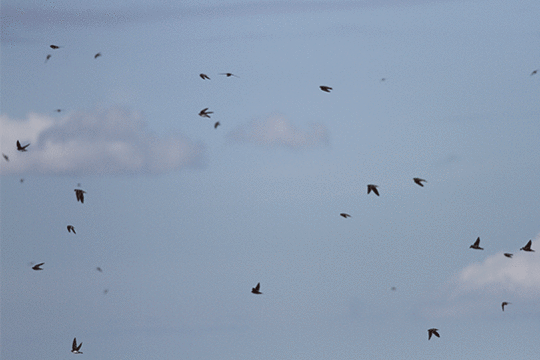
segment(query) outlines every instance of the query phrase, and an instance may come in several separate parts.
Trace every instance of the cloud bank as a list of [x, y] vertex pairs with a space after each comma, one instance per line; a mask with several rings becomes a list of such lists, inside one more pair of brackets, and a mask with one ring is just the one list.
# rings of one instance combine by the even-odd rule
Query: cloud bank
[[281, 116], [276, 115], [263, 120], [255, 120], [240, 126], [228, 133], [228, 138], [234, 142], [245, 143], [249, 143], [257, 145], [268, 146], [285, 147], [293, 149], [303, 149], [329, 145], [329, 138], [328, 131], [324, 125], [320, 124], [313, 124], [306, 130], [297, 129], [290, 121]]
[[[9, 156], [10, 162], [3, 161], [0, 167], [0, 174], [15, 174], [74, 175], [131, 174], [159, 174], [188, 167], [195, 168], [203, 166], [205, 161], [205, 147], [201, 144], [195, 143], [179, 134], [171, 134], [166, 137], [159, 137], [151, 133], [146, 127], [139, 114], [114, 107], [93, 112], [76, 112], [59, 119], [35, 113], [30, 114], [26, 120], [14, 120], [4, 115], [0, 115], [1, 141], [1, 152]], [[30, 143], [27, 153], [16, 152], [17, 139], [24, 145]]]

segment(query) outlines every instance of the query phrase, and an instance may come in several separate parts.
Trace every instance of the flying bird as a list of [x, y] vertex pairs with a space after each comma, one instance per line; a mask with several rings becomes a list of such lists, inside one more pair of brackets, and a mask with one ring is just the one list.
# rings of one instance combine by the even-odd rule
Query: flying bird
[[107, 289], [106, 288], [103, 292], [104, 296], [105, 295], [107, 294], [109, 290]]
[[96, 270], [100, 272], [103, 272], [101, 268], [100, 267], [96, 267]]
[[43, 263], [39, 263], [41, 264], [38, 264], [32, 267], [33, 270], [44, 270], [40, 267], [45, 264]]
[[20, 181], [20, 183], [23, 183], [24, 182], [24, 178], [21, 178]]
[[94, 55], [94, 59], [96, 59], [101, 56], [102, 56], [100, 52], [99, 52]]
[[509, 253], [504, 253], [504, 257], [505, 256], [509, 258], [512, 258], [513, 254]]
[[330, 92], [332, 89], [332, 87], [326, 86], [320, 86], [320, 89], [325, 92]]
[[504, 301], [506, 302], [502, 302], [501, 307], [502, 307], [502, 311], [504, 311], [505, 306], [511, 304], [511, 303]]
[[51, 50], [52, 49], [56, 49], [55, 50], [60, 48], [60, 46], [54, 45], [50, 45]]
[[50, 54], [48, 54], [46, 57], [45, 63], [53, 56]]
[[260, 289], [260, 283], [259, 283], [255, 286], [257, 287], [252, 288], [252, 291], [250, 291], [254, 294], [263, 294], [259, 291]]
[[219, 121], [214, 124], [214, 128], [217, 129], [217, 127], [221, 125]]
[[422, 187], [425, 186], [421, 183], [423, 182], [427, 182], [426, 180], [419, 178], [413, 178], [413, 181], [417, 184]]
[[521, 250], [529, 252], [533, 252], [536, 250], [531, 249], [532, 244], [532, 240], [529, 240], [529, 241], [525, 246], [520, 249]]
[[433, 335], [434, 335], [439, 338], [440, 338], [440, 336], [438, 332], [438, 329], [434, 328], [430, 328], [432, 329], [428, 329], [428, 340], [430, 340], [432, 336]]
[[79, 202], [84, 203], [84, 193], [86, 193], [86, 192], [80, 189], [75, 189], [73, 190], [77, 193], [76, 194], [77, 201], [81, 201]]
[[6, 154], [2, 153], [3, 158], [7, 161], [9, 162], [9, 158]]
[[201, 110], [198, 115], [202, 117], [210, 118], [210, 115], [208, 115], [214, 113], [211, 111], [206, 111], [210, 108], [206, 108], [202, 110]]
[[56, 109], [55, 112], [60, 113], [62, 110], [63, 109]]
[[475, 249], [482, 250], [484, 249], [479, 246], [480, 242], [480, 238], [478, 237], [476, 241], [475, 241], [473, 245], [470, 246], [470, 248]]
[[72, 225], [68, 225], [67, 228], [68, 232], [74, 232], [72, 233], [76, 234], [74, 227]]
[[380, 82], [381, 81], [382, 82], [386, 81], [386, 78], [381, 78]]
[[340, 217], [341, 216], [344, 218], [352, 217], [348, 214], [346, 213], [340, 213]]
[[397, 289], [397, 288], [393, 286], [394, 287], [391, 287], [392, 292], [393, 291], [396, 291]]
[[538, 69], [535, 70], [534, 69], [530, 75], [531, 76], [535, 75], [536, 73], [537, 75]]
[[231, 73], [221, 73], [218, 75], [227, 75], [225, 76], [229, 77], [233, 76], [239, 78], [238, 76]]
[[31, 144], [24, 145], [26, 146], [21, 146], [20, 142], [19, 141], [18, 139], [17, 142], [17, 150], [22, 152], [26, 152], [27, 151], [26, 148]]
[[75, 337], [72, 344], [72, 348], [71, 352], [75, 354], [83, 354], [80, 350], [80, 349], [82, 345], [82, 341], [77, 347], [77, 342]]
[[369, 194], [372, 190], [378, 197], [379, 195], [379, 193], [377, 189], [378, 186], [377, 185], [369, 184], [368, 186], [367, 184], [368, 191], [367, 189], [367, 194]]
[[202, 73], [201, 73], [199, 76], [204, 80], [208, 79], [209, 81], [210, 79], [206, 74]]

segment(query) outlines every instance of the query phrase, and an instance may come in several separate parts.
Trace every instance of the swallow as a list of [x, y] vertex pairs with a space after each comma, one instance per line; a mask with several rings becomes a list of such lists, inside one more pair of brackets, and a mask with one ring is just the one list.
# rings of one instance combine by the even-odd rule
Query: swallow
[[421, 183], [423, 182], [427, 182], [426, 180], [419, 178], [413, 178], [413, 181], [417, 184], [422, 187], [425, 186]]
[[369, 184], [368, 186], [367, 184], [368, 191], [367, 189], [367, 194], [369, 194], [372, 190], [378, 197], [379, 195], [379, 193], [377, 189], [378, 186], [377, 185]]
[[60, 48], [60, 46], [54, 45], [50, 45], [51, 50], [52, 49], [56, 49], [55, 50]]
[[344, 218], [352, 217], [348, 214], [346, 213], [340, 213], [340, 217], [341, 216]]
[[31, 144], [24, 145], [26, 146], [21, 146], [20, 142], [19, 141], [18, 139], [17, 142], [17, 150], [22, 152], [26, 152], [27, 151], [26, 148]]
[[537, 75], [538, 69], [535, 70], [533, 70], [530, 75], [531, 76], [535, 75], [536, 73]]
[[263, 294], [259, 291], [260, 289], [260, 283], [259, 283], [255, 286], [257, 287], [252, 288], [252, 291], [250, 291], [254, 294]]
[[219, 121], [214, 124], [214, 128], [217, 129], [217, 127], [221, 125]]
[[75, 354], [84, 354], [80, 351], [81, 345], [82, 347], [82, 342], [77, 346], [76, 338], [75, 337], [72, 344], [72, 348], [71, 352]]
[[206, 74], [202, 73], [201, 73], [199, 76], [204, 80], [208, 79], [209, 81], [210, 79]]
[[76, 234], [74, 227], [72, 225], [68, 225], [67, 228], [68, 232], [74, 232], [72, 233]]
[[77, 201], [81, 201], [79, 202], [84, 203], [84, 193], [86, 193], [86, 192], [80, 189], [75, 189]]
[[438, 329], [434, 328], [430, 328], [432, 329], [428, 329], [428, 340], [430, 340], [432, 336], [433, 335], [434, 335], [439, 338], [440, 336], [438, 332]]
[[50, 54], [48, 54], [46, 57], [45, 63], [53, 56]]
[[23, 183], [24, 182], [24, 178], [21, 178], [20, 181], [20, 183]]
[[44, 270], [40, 267], [45, 264], [43, 263], [39, 263], [41, 264], [38, 264], [32, 267], [33, 270]]
[[536, 250], [531, 249], [532, 244], [532, 240], [529, 240], [529, 241], [525, 246], [520, 249], [521, 250], [529, 252], [533, 252]]
[[231, 76], [239, 78], [238, 76], [231, 73], [221, 73], [218, 75], [226, 75], [227, 77], [231, 77]]
[[9, 157], [3, 153], [2, 154], [3, 158], [7, 161], [9, 162]]
[[509, 258], [512, 258], [513, 254], [509, 253], [504, 253], [504, 257], [505, 256]]
[[210, 114], [214, 113], [210, 111], [206, 111], [210, 108], [204, 108], [206, 109], [201, 110], [198, 115], [202, 117], [210, 118], [209, 114]]
[[330, 92], [332, 89], [332, 87], [326, 86], [320, 86], [320, 89], [325, 92]]
[[480, 242], [480, 238], [478, 237], [476, 241], [475, 241], [473, 245], [470, 246], [470, 248], [475, 249], [482, 250], [484, 249], [479, 246]]
[[504, 311], [504, 307], [507, 305], [511, 304], [511, 303], [504, 301], [506, 302], [502, 302], [501, 307], [502, 307], [502, 311]]
[[96, 267], [96, 270], [100, 272], [103, 272], [101, 268], [100, 267]]
[[101, 56], [102, 56], [100, 52], [99, 52], [94, 55], [94, 59], [96, 59]]

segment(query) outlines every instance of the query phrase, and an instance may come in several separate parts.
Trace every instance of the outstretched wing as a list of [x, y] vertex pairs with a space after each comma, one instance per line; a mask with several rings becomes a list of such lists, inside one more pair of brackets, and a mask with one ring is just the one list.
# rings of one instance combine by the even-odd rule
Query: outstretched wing
[[77, 345], [76, 338], [74, 338], [73, 341], [72, 346], [72, 350], [77, 350]]

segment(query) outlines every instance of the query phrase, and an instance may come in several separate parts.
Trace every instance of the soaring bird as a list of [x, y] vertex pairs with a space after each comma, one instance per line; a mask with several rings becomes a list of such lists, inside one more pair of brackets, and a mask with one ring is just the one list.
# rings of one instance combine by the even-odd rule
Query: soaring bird
[[82, 341], [77, 347], [77, 342], [75, 337], [72, 344], [72, 348], [71, 352], [75, 354], [83, 354], [80, 350], [80, 349], [82, 345]]
[[259, 291], [260, 289], [260, 283], [259, 283], [255, 286], [257, 287], [252, 288], [252, 291], [250, 291], [254, 294], [263, 294]]
[[53, 56], [50, 54], [48, 54], [46, 57], [45, 63]]
[[227, 75], [225, 76], [229, 77], [233, 76], [239, 78], [238, 76], [231, 73], [221, 73], [218, 75]]
[[74, 227], [72, 225], [68, 225], [67, 228], [68, 232], [74, 232], [72, 233], [76, 234]]
[[532, 240], [529, 240], [529, 241], [525, 246], [520, 249], [521, 250], [529, 252], [534, 252], [533, 248], [532, 250], [531, 248], [532, 244]]
[[45, 264], [43, 263], [39, 263], [41, 264], [38, 264], [32, 267], [33, 270], [44, 270], [40, 267]]
[[204, 80], [208, 79], [209, 81], [210, 79], [206, 74], [202, 73], [201, 73], [199, 76]]
[[24, 145], [26, 146], [21, 146], [20, 142], [19, 141], [18, 139], [17, 142], [17, 150], [22, 152], [26, 152], [27, 151], [26, 148], [31, 144]]
[[537, 68], [535, 71], [534, 69], [530, 75], [531, 76], [537, 74], [538, 70]]
[[440, 336], [438, 332], [438, 329], [434, 328], [430, 328], [432, 329], [428, 329], [428, 340], [430, 340], [432, 336], [433, 335], [434, 335], [439, 338], [440, 338]]
[[217, 129], [217, 127], [221, 125], [219, 121], [214, 124], [214, 128]]
[[504, 253], [504, 257], [505, 256], [509, 258], [512, 258], [513, 254], [509, 253]]
[[344, 218], [352, 217], [348, 214], [346, 213], [340, 213], [340, 217], [341, 216]]
[[198, 115], [202, 117], [210, 118], [209, 114], [211, 114], [214, 112], [210, 111], [206, 111], [210, 108], [206, 108], [202, 110], [201, 110]]
[[101, 56], [102, 56], [100, 52], [99, 52], [94, 55], [94, 59], [96, 59]]
[[60, 46], [54, 45], [50, 45], [51, 50], [52, 49], [56, 49], [55, 50], [60, 48]]
[[419, 178], [413, 178], [413, 181], [417, 184], [422, 187], [425, 186], [421, 183], [423, 182], [427, 182], [426, 180]]
[[9, 158], [6, 154], [2, 153], [3, 158], [7, 161], [9, 162]]
[[79, 202], [84, 203], [84, 193], [86, 193], [86, 192], [80, 189], [75, 189], [73, 190], [77, 193], [76, 194], [77, 201], [81, 201]]
[[320, 89], [325, 92], [330, 92], [332, 89], [332, 87], [326, 86], [320, 86]]
[[369, 194], [372, 190], [378, 197], [379, 195], [379, 193], [377, 189], [378, 186], [376, 185], [370, 184], [368, 185], [367, 186], [367, 194]]
[[480, 242], [480, 238], [478, 237], [476, 241], [475, 241], [473, 245], [470, 246], [470, 248], [475, 249], [482, 250], [484, 249], [479, 246]]
[[511, 304], [511, 303], [504, 301], [506, 302], [502, 302], [501, 307], [502, 307], [502, 311], [504, 311], [505, 306]]

